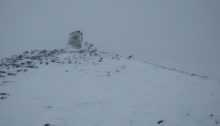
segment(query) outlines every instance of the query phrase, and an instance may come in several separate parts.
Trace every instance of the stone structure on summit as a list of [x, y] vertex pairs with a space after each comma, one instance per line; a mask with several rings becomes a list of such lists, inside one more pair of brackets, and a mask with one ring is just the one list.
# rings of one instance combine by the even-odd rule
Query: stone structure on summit
[[76, 32], [71, 32], [69, 35], [68, 43], [67, 48], [81, 49], [83, 40], [83, 33], [80, 31], [74, 31]]

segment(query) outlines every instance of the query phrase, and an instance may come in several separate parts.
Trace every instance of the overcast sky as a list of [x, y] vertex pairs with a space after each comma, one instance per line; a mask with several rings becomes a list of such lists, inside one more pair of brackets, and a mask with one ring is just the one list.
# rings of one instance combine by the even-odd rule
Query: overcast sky
[[32, 49], [47, 49], [62, 48], [66, 46], [69, 33], [76, 30], [81, 30], [84, 34], [84, 41], [93, 43], [98, 47], [103, 50], [120, 53], [124, 55], [134, 54], [138, 59], [147, 60], [155, 59], [164, 60], [193, 61], [214, 64], [220, 64], [220, 0], [0, 0], [0, 56], [1, 58]]

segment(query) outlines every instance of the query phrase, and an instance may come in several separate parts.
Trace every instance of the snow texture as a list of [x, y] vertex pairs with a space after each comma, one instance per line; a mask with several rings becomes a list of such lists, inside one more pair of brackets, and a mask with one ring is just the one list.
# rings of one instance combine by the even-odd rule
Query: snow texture
[[167, 69], [160, 66], [138, 61], [115, 54], [98, 51], [89, 44], [85, 44], [84, 49], [77, 51], [72, 51], [64, 49], [26, 51], [19, 55], [15, 55], [10, 58], [1, 59], [0, 70], [0, 126], [159, 126], [220, 126], [220, 113], [219, 109], [220, 103], [220, 83], [205, 76], [194, 76], [178, 69]]

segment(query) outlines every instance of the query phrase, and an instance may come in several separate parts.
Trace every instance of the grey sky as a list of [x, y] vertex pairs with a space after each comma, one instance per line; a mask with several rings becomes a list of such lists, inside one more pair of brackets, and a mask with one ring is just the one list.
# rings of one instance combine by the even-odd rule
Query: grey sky
[[19, 53], [25, 50], [38, 49], [49, 49], [65, 47], [67, 43], [68, 33], [77, 30], [81, 30], [84, 34], [84, 40], [93, 43], [103, 50], [120, 53], [126, 55], [133, 54], [140, 59], [152, 59], [188, 61], [192, 61], [216, 64], [220, 64], [220, 0], [0, 0], [0, 57], [9, 56], [13, 54]]

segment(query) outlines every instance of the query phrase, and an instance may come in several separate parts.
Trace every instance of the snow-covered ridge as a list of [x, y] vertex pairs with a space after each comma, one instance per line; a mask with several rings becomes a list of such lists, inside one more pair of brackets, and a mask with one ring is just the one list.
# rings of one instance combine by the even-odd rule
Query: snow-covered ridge
[[95, 65], [102, 62], [104, 58], [118, 59], [122, 58], [122, 56], [118, 54], [109, 53], [101, 51], [99, 51], [95, 48], [93, 44], [88, 44], [90, 43], [85, 42], [80, 50], [72, 49], [63, 48], [65, 49], [44, 50], [40, 50], [24, 51], [22, 54], [14, 55], [9, 58], [7, 58], [1, 59], [0, 66], [0, 78], [4, 78], [8, 76], [15, 76], [21, 72], [26, 72], [32, 69], [35, 69], [42, 66], [42, 65], [59, 64], [63, 64], [61, 65], [68, 64], [93, 64]]
[[85, 42], [80, 49], [73, 49], [69, 48], [63, 49], [26, 51], [20, 54], [7, 58], [1, 60], [0, 67], [0, 126], [15, 126], [13, 125], [24, 126], [28, 125], [35, 126], [144, 126], [148, 125], [153, 126], [220, 126], [219, 100], [220, 94], [220, 85], [213, 80], [189, 74], [184, 71], [170, 68], [146, 62], [131, 60], [132, 56], [124, 57], [117, 54], [104, 52], [99, 50], [91, 44]]

